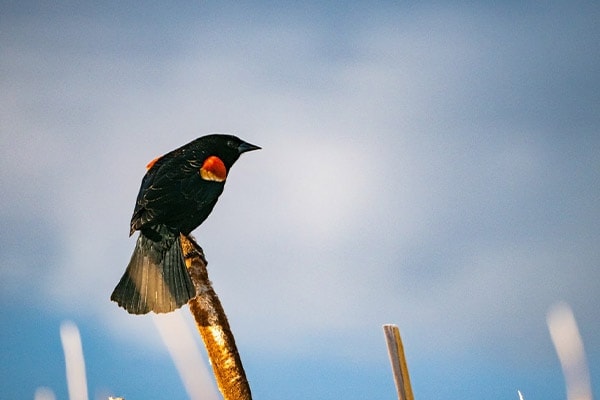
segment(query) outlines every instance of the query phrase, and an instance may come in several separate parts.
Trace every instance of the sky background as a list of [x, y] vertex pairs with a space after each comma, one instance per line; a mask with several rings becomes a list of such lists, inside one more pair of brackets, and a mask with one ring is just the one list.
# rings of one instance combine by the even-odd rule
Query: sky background
[[[395, 399], [395, 393], [381, 325], [395, 322], [401, 329], [415, 396], [419, 399], [518, 399], [517, 389], [528, 399], [565, 399], [564, 378], [545, 323], [548, 310], [560, 300], [571, 305], [584, 343], [595, 394], [600, 390], [600, 2], [301, 2], [67, 2], [2, 1], [0, 9], [0, 339], [2, 398], [32, 398], [37, 387], [49, 387], [60, 400], [68, 397], [59, 329], [62, 320], [71, 320], [80, 328], [91, 400], [117, 395], [132, 399], [186, 399], [186, 391], [150, 316], [131, 316], [108, 299], [130, 258], [135, 238], [128, 238], [129, 222], [146, 162], [209, 132], [230, 132], [264, 149], [244, 155], [232, 169], [223, 195], [209, 219], [194, 233], [208, 257], [210, 276], [227, 312], [255, 399]], [[193, 331], [193, 324], [186, 306], [181, 313]]]

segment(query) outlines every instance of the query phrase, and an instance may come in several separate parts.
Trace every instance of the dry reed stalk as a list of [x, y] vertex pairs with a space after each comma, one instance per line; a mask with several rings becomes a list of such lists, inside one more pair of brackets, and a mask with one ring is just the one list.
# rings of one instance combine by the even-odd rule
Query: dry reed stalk
[[205, 345], [218, 387], [225, 400], [251, 400], [251, 392], [233, 336], [226, 315], [219, 299], [208, 277], [207, 263], [202, 249], [191, 236], [181, 235], [181, 244], [187, 267], [196, 289], [196, 296], [188, 304], [196, 322], [197, 327]]
[[396, 386], [398, 398], [400, 400], [414, 400], [414, 398], [411, 385], [406, 361], [402, 341], [400, 335], [399, 329], [396, 325], [386, 324], [383, 328], [387, 344], [389, 357], [391, 363], [393, 376]]

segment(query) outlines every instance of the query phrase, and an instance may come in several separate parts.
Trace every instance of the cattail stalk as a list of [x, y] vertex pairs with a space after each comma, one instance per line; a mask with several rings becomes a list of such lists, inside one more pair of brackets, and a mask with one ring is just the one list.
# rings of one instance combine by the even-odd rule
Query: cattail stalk
[[402, 341], [400, 335], [399, 328], [395, 325], [387, 324], [383, 326], [384, 334], [386, 339], [391, 366], [399, 400], [414, 400], [406, 361]]
[[218, 387], [225, 400], [251, 400], [251, 392], [233, 336], [226, 315], [219, 299], [208, 277], [207, 263], [202, 249], [191, 236], [181, 235], [181, 243], [186, 265], [196, 289], [196, 296], [188, 304], [196, 322], [197, 327], [205, 345]]

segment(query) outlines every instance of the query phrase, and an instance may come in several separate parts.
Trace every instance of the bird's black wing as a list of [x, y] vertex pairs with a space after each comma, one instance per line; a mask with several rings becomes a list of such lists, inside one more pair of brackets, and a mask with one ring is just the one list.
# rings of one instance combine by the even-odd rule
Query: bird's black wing
[[190, 160], [180, 154], [168, 154], [157, 160], [143, 178], [131, 222], [131, 232], [156, 224], [165, 224], [174, 230], [187, 234], [201, 223], [210, 213], [223, 189], [224, 185], [222, 182], [207, 182], [200, 177], [199, 172], [202, 163], [194, 159]]

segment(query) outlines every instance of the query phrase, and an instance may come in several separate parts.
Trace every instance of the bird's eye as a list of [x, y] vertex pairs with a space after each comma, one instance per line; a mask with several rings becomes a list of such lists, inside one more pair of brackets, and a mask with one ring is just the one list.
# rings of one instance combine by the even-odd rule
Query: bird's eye
[[231, 148], [237, 148], [237, 144], [232, 140], [228, 140], [227, 142], [227, 146]]

